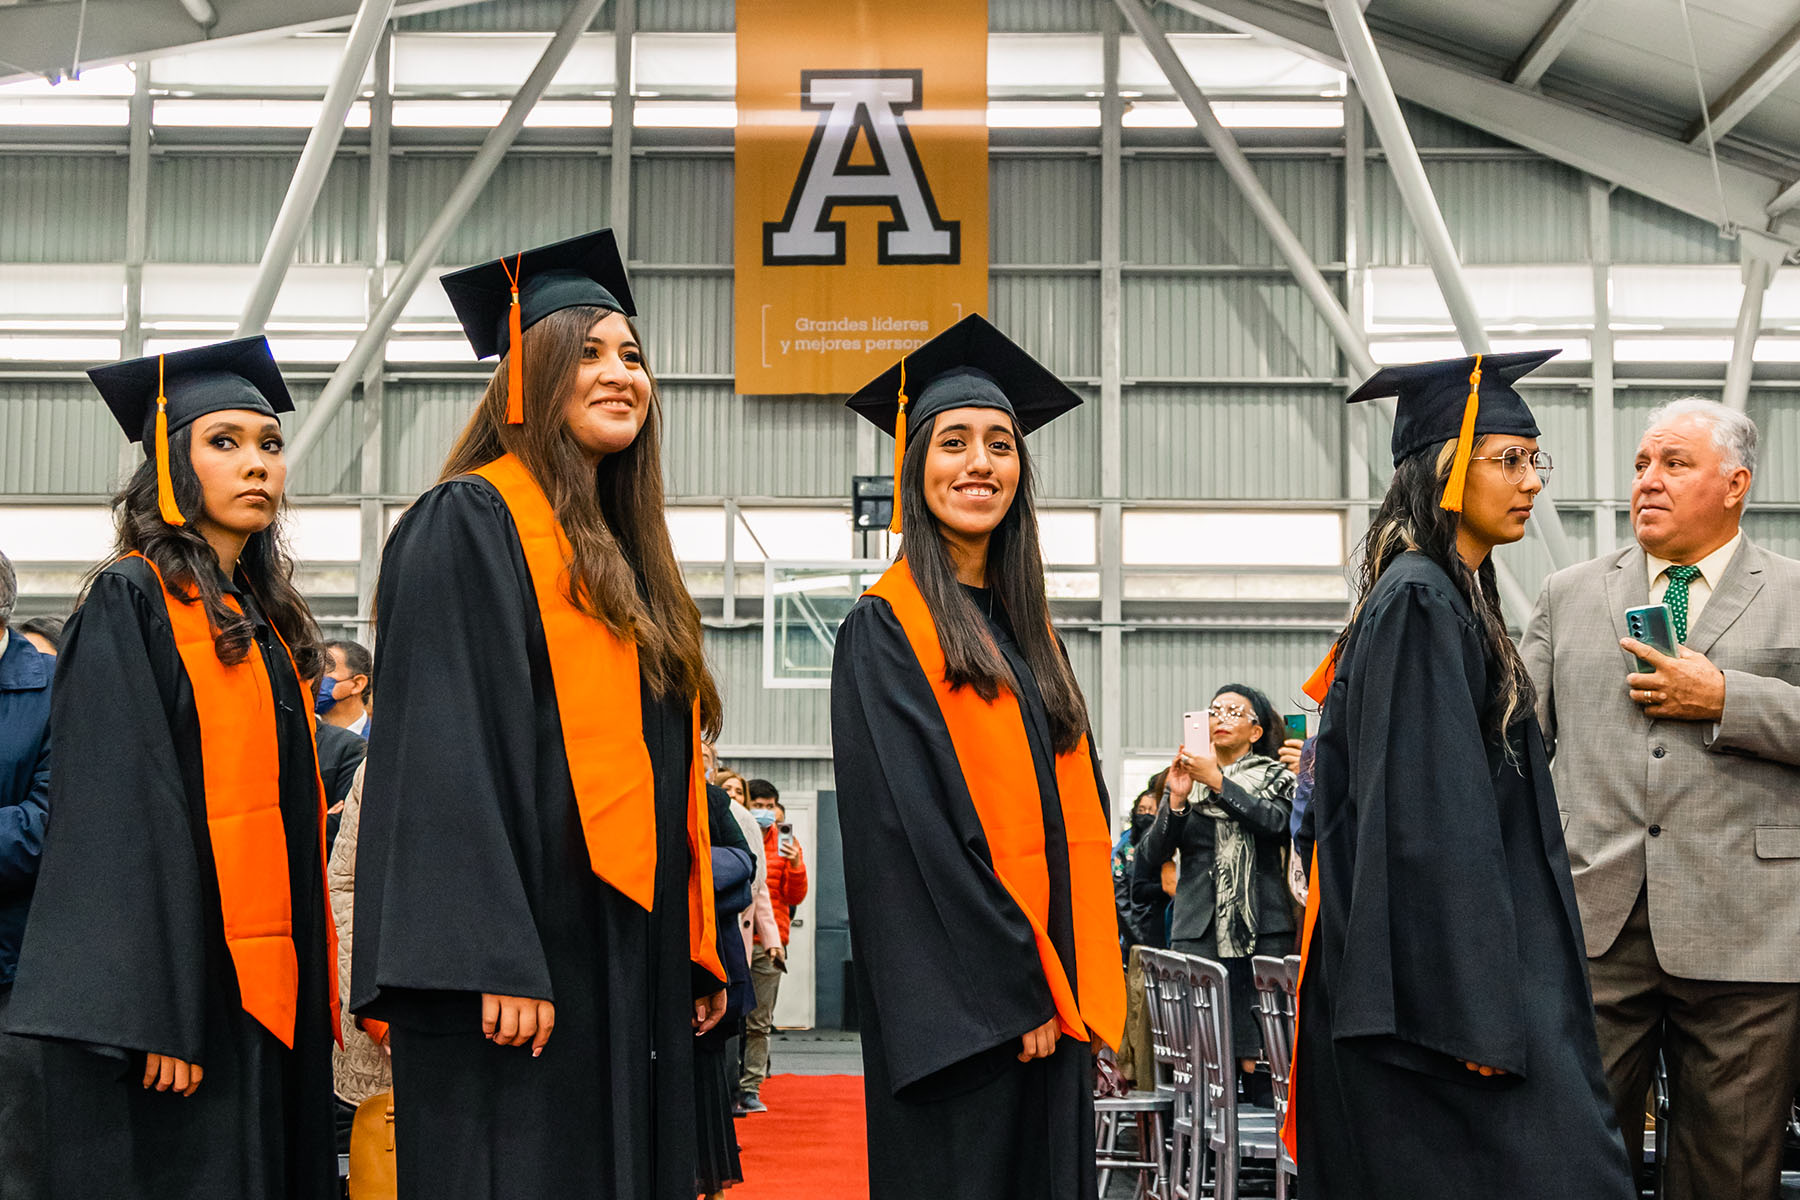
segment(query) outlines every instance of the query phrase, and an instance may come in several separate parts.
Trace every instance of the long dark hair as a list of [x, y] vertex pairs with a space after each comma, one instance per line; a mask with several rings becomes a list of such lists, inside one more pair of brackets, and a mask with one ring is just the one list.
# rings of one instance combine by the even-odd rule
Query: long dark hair
[[[115, 554], [141, 553], [157, 567], [167, 588], [185, 595], [198, 595], [214, 634], [214, 649], [221, 662], [233, 666], [245, 660], [254, 643], [254, 621], [225, 604], [217, 555], [196, 526], [204, 513], [203, 489], [191, 463], [192, 424], [169, 434], [170, 473], [177, 505], [188, 523], [177, 527], [164, 522], [159, 509], [155, 463], [146, 457], [113, 501], [116, 525]], [[283, 526], [288, 506], [285, 497], [270, 526], [246, 539], [237, 564], [250, 593], [291, 652], [301, 680], [315, 679], [325, 668], [327, 661], [315, 621], [305, 600], [293, 582], [293, 565], [286, 546]], [[88, 576], [85, 592], [107, 563]]]
[[[703, 734], [715, 739], [723, 723], [720, 695], [703, 658], [700, 614], [685, 586], [665, 522], [661, 448], [662, 414], [659, 393], [645, 357], [652, 390], [645, 423], [629, 447], [607, 456], [595, 468], [568, 431], [562, 405], [574, 381], [588, 330], [613, 310], [579, 305], [552, 313], [525, 330], [522, 342], [526, 383], [523, 424], [507, 424], [509, 358], [503, 355], [481, 401], [443, 466], [440, 482], [469, 473], [510, 452], [522, 462], [543, 489], [572, 550], [566, 593], [576, 608], [605, 623], [615, 636], [635, 640], [642, 672], [658, 695], [699, 699]], [[643, 345], [635, 324], [628, 320], [634, 340]]]
[[[1340, 655], [1377, 581], [1399, 555], [1410, 550], [1424, 554], [1445, 572], [1473, 609], [1484, 645], [1489, 672], [1488, 700], [1481, 719], [1487, 735], [1503, 748], [1507, 747], [1506, 730], [1532, 710], [1535, 693], [1530, 676], [1507, 630], [1491, 555], [1473, 572], [1457, 552], [1456, 537], [1461, 515], [1441, 508], [1440, 499], [1453, 462], [1455, 442], [1451, 441], [1419, 451], [1402, 461], [1361, 545], [1352, 621], [1337, 643]], [[1475, 439], [1477, 454], [1486, 437]]]
[[1248, 748], [1250, 753], [1273, 759], [1277, 757], [1285, 736], [1285, 729], [1272, 703], [1262, 691], [1244, 684], [1229, 683], [1218, 688], [1213, 697], [1215, 703], [1220, 695], [1235, 693], [1248, 701], [1253, 711], [1253, 721], [1263, 729], [1263, 735]]
[[[1067, 660], [1051, 630], [1034, 497], [1034, 472], [1023, 438], [1014, 438], [1020, 464], [1019, 484], [1013, 503], [992, 534], [988, 546], [987, 583], [1008, 616], [1016, 640], [1043, 697], [1056, 753], [1072, 752], [1089, 728], [1086, 704]], [[984, 701], [994, 701], [1002, 688], [1018, 688], [982, 614], [959, 585], [953, 560], [926, 501], [924, 487], [925, 462], [936, 422], [934, 417], [929, 426], [909, 433], [909, 446], [917, 452], [905, 455], [900, 482], [905, 559], [932, 616], [945, 657], [947, 681], [954, 687], [970, 686]]]

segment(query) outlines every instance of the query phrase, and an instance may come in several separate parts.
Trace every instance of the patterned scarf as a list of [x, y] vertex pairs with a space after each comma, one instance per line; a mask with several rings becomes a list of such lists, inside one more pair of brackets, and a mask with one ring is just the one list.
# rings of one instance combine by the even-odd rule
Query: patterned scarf
[[[1214, 820], [1214, 869], [1216, 914], [1215, 918], [1218, 955], [1223, 958], [1249, 957], [1255, 953], [1257, 930], [1255, 907], [1256, 838], [1231, 811], [1223, 806], [1209, 788], [1206, 802], [1198, 806], [1198, 813]], [[1287, 769], [1278, 761], [1254, 754], [1248, 754], [1221, 769], [1224, 777], [1252, 795], [1261, 795], [1278, 786]]]

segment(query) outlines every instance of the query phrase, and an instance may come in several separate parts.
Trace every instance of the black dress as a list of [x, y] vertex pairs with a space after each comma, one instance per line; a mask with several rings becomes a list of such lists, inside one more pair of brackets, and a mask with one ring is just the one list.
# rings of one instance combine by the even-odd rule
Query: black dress
[[[1632, 1200], [1636, 1194], [1600, 1066], [1578, 914], [1543, 744], [1528, 702], [1505, 753], [1483, 736], [1479, 718], [1490, 688], [1484, 647], [1471, 609], [1442, 569], [1418, 553], [1398, 558], [1373, 589], [1351, 634], [1323, 713], [1309, 821], [1316, 835], [1319, 909], [1302, 987], [1296, 1074], [1299, 1164], [1309, 1200], [1386, 1200], [1391, 1197], [1457, 1196], [1462, 1200]], [[1485, 1078], [1465, 1068], [1466, 1060], [1508, 1073]]]
[[[865, 597], [853, 608], [837, 634], [832, 690], [832, 727], [855, 981], [862, 1031], [871, 1200], [1087, 1200], [1096, 1194], [1091, 1053], [1089, 1044], [1063, 1036], [1050, 1058], [1017, 1062], [1021, 1037], [1057, 1014], [1027, 919], [1000, 883], [936, 697], [891, 607], [879, 598]], [[1021, 687], [1020, 701], [1041, 797], [1050, 885], [1049, 936], [1063, 962], [1075, 962], [1067, 849], [1043, 699], [1001, 612], [989, 617], [992, 633]], [[979, 610], [988, 612], [989, 593], [969, 588]]]
[[[392, 1026], [400, 1196], [405, 1200], [489, 1200], [561, 1197], [692, 1200], [696, 1169], [693, 1000], [723, 985], [689, 961], [686, 830], [691, 742], [691, 706], [640, 689], [615, 701], [639, 704], [654, 778], [657, 861], [652, 910], [646, 912], [593, 873], [580, 827], [542, 623], [515, 525], [498, 492], [484, 480], [466, 476], [432, 488], [397, 525], [385, 550], [380, 581], [376, 673], [385, 716], [369, 741], [359, 857], [353, 1007]], [[492, 1044], [481, 1034], [480, 997], [482, 992], [550, 999], [556, 1025], [543, 1054]]]
[[[733, 1039], [740, 1035], [744, 1015], [743, 992], [749, 990], [749, 970], [737, 921], [739, 911], [720, 907], [717, 913], [717, 938], [720, 960], [727, 967], [729, 1003], [725, 1017], [711, 1030], [695, 1039], [696, 1085], [696, 1124], [698, 1144], [697, 1191], [708, 1196], [743, 1180], [739, 1146], [735, 1132], [736, 1057], [727, 1053]], [[754, 874], [754, 860], [750, 848], [731, 813], [731, 800], [723, 789], [709, 784], [707, 789], [714, 853], [716, 899], [730, 890], [743, 891], [745, 875], [738, 875], [740, 886], [732, 890], [719, 867], [722, 855], [736, 855], [739, 869]]]
[[[53, 701], [51, 821], [9, 1016], [12, 1031], [52, 1039], [45, 1047], [48, 1165], [52, 1200], [325, 1200], [338, 1194], [332, 1106], [330, 986], [317, 776], [309, 730], [310, 710], [286, 653], [246, 593], [229, 588], [257, 624], [256, 642], [273, 688], [294, 943], [300, 973], [294, 1049], [289, 1049], [244, 1011], [227, 945], [204, 799], [200, 729], [194, 694], [175, 644], [160, 583], [148, 563], [131, 557], [104, 569], [65, 631]], [[142, 1088], [145, 1053], [167, 1054], [203, 1067], [204, 1079], [191, 1098]]]

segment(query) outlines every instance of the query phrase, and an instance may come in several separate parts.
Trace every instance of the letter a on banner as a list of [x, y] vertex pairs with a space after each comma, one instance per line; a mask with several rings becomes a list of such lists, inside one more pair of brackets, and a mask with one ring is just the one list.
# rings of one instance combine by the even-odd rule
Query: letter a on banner
[[746, 394], [847, 393], [916, 346], [968, 314], [987, 308], [986, 0], [738, 0], [738, 86], [735, 200], [736, 388]]

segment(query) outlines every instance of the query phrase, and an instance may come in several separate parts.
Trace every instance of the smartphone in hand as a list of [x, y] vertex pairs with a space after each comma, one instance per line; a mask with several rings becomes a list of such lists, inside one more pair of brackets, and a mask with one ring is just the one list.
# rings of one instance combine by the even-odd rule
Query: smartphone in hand
[[[1680, 657], [1674, 636], [1672, 616], [1666, 603], [1628, 609], [1625, 615], [1628, 636], [1657, 650], [1670, 657]], [[1654, 673], [1656, 666], [1640, 656], [1636, 658], [1638, 672], [1644, 674]]]
[[791, 855], [796, 844], [792, 824], [788, 822], [782, 822], [777, 825], [778, 833], [778, 852], [784, 855]]
[[1211, 745], [1211, 735], [1208, 711], [1183, 713], [1182, 745], [1191, 753]]
[[1305, 741], [1307, 737], [1307, 719], [1304, 713], [1288, 714], [1284, 715], [1285, 736], [1290, 739]]

